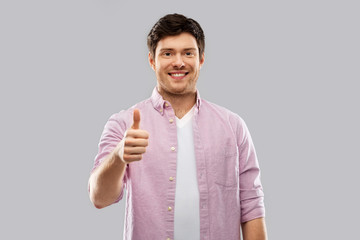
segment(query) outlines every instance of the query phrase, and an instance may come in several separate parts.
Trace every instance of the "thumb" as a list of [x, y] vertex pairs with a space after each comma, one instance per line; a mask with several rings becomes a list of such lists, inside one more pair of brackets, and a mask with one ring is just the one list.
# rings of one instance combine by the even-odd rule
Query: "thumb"
[[140, 127], [140, 113], [139, 109], [134, 109], [133, 116], [133, 124], [131, 128], [134, 129], [139, 129]]

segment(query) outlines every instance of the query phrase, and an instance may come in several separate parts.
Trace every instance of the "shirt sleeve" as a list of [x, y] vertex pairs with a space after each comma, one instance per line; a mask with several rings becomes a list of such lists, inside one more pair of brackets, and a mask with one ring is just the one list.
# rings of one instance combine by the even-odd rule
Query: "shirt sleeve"
[[[105, 126], [100, 139], [98, 146], [98, 152], [96, 156], [94, 161], [94, 165], [91, 171], [91, 173], [98, 167], [99, 167], [104, 160], [122, 140], [126, 131], [125, 111], [121, 111], [120, 113], [114, 114], [110, 117]], [[126, 186], [128, 171], [128, 166], [124, 175], [122, 187], [120, 194], [115, 203], [121, 200], [123, 196], [123, 191], [125, 184]]]
[[263, 200], [264, 196], [262, 187], [260, 179], [260, 171], [259, 164], [257, 158], [255, 149], [250, 133], [244, 121], [240, 117], [240, 125], [238, 128], [238, 138], [239, 160], [239, 173], [240, 195], [241, 217], [241, 223], [246, 222], [258, 218], [265, 216], [265, 209]]

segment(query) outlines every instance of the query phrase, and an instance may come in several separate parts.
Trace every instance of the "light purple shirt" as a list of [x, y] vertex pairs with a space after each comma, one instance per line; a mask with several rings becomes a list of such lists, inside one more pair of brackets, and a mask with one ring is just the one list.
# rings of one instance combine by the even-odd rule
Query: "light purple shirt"
[[[198, 184], [200, 199], [199, 203], [200, 213], [200, 238], [214, 240], [225, 239], [229, 240], [240, 239], [240, 226], [242, 222], [265, 216], [262, 187], [260, 180], [260, 171], [254, 146], [249, 132], [244, 121], [236, 114], [222, 107], [201, 99], [198, 91], [193, 120], [193, 132]], [[99, 151], [96, 157], [93, 170], [97, 167], [122, 139], [126, 130], [131, 127], [133, 119], [133, 108], [139, 108], [141, 115], [140, 128], [149, 131], [149, 145], [141, 161], [128, 164], [123, 182], [127, 191], [125, 217], [124, 239], [147, 240], [161, 239], [165, 240], [174, 238], [174, 220], [177, 156], [177, 130], [174, 112], [169, 102], [165, 102], [155, 87], [151, 98], [137, 104], [129, 109], [112, 115], [106, 124], [99, 143]], [[123, 198], [123, 188], [118, 200]]]

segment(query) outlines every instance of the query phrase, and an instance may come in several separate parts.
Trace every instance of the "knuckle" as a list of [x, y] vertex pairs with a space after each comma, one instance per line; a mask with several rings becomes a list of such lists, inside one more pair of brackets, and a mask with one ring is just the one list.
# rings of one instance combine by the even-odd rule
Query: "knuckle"
[[126, 133], [126, 137], [131, 136], [133, 132], [133, 129], [128, 129]]
[[127, 153], [131, 152], [129, 151], [129, 147], [124, 147], [124, 154]]
[[131, 146], [134, 145], [134, 139], [130, 138], [132, 139], [128, 139], [125, 141], [125, 145], [127, 146]]

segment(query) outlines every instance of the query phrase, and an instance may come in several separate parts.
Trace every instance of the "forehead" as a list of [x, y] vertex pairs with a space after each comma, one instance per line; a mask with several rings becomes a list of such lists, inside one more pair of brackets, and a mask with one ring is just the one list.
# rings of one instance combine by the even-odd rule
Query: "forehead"
[[163, 38], [158, 42], [157, 46], [156, 51], [161, 51], [161, 49], [172, 49], [177, 50], [194, 48], [198, 48], [196, 40], [194, 36], [189, 33], [185, 32], [175, 36], [168, 36]]

